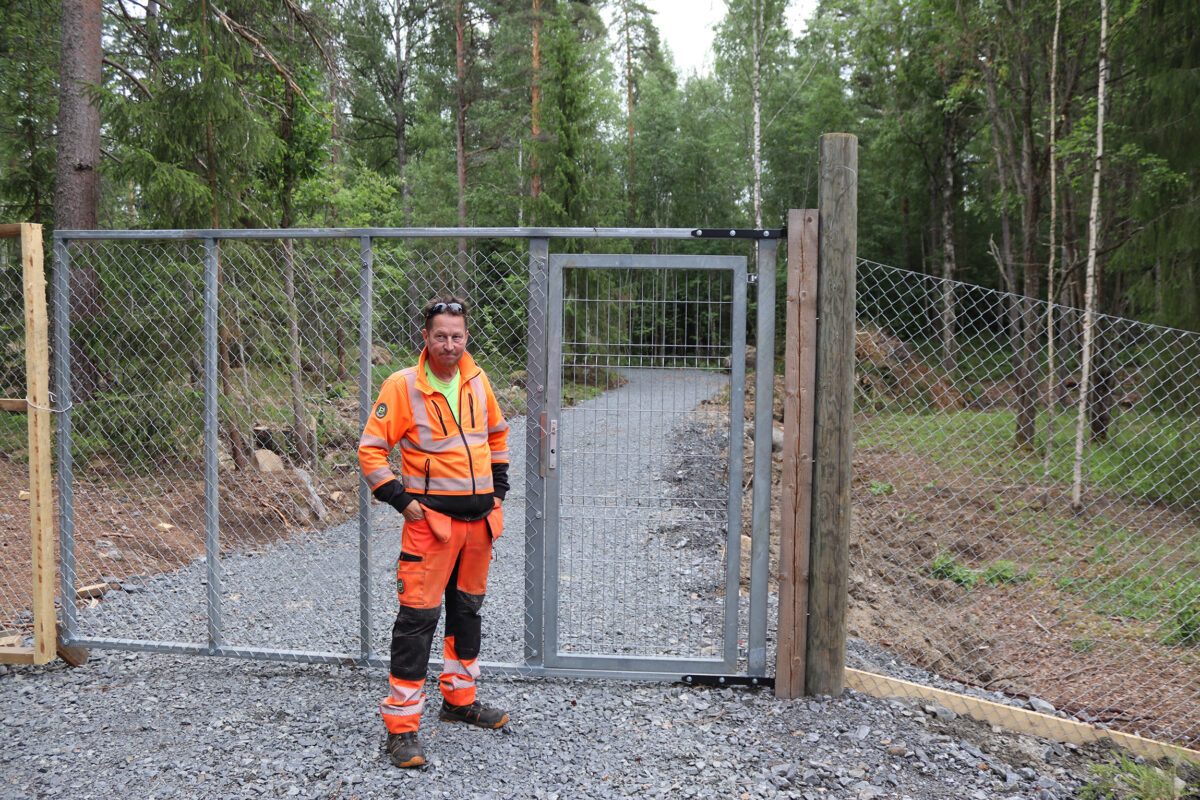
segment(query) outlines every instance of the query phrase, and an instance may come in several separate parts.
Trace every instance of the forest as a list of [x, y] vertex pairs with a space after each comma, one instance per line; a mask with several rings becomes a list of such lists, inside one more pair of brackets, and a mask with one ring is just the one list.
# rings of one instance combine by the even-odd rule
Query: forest
[[[1200, 151], [1195, 98], [1200, 97], [1200, 0], [823, 0], [798, 35], [788, 31], [785, 0], [729, 0], [716, 32], [711, 72], [680, 74], [647, 6], [633, 0], [83, 0], [5, 0], [0, 35], [0, 218], [66, 229], [476, 226], [780, 227], [789, 208], [815, 207], [818, 136], [835, 130], [859, 137], [859, 255], [878, 262], [1083, 308], [1092, 186], [1099, 160], [1096, 258], [1099, 312], [1193, 330], [1200, 329], [1197, 254], [1200, 250]], [[1102, 109], [1103, 155], [1097, 159], [1097, 116]], [[1099, 92], [1102, 63], [1106, 64], [1107, 92]]]

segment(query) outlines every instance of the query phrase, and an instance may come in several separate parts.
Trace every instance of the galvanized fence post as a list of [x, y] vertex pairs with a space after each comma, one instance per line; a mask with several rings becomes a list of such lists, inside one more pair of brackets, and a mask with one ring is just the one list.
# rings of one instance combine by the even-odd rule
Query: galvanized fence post
[[63, 639], [69, 643], [76, 637], [78, 626], [78, 611], [73, 601], [77, 588], [75, 542], [74, 489], [71, 434], [72, 406], [70, 358], [70, 259], [69, 240], [56, 238], [54, 244], [55, 260], [53, 282], [54, 352], [56, 407], [60, 409], [56, 423], [57, 445], [57, 484], [59, 496], [60, 556], [63, 628]]
[[205, 502], [206, 606], [207, 610], [208, 652], [212, 654], [222, 647], [220, 546], [219, 539], [218, 445], [219, 417], [218, 347], [219, 291], [219, 246], [217, 240], [211, 237], [204, 240], [204, 377], [205, 453], [204, 464]]
[[769, 563], [773, 413], [774, 375], [775, 276], [777, 240], [757, 241], [756, 273], [758, 278], [757, 308], [754, 463], [752, 508], [750, 615], [749, 621], [748, 671], [753, 677], [766, 675], [767, 582]]
[[529, 241], [529, 277], [526, 381], [525, 532], [525, 616], [524, 657], [527, 664], [535, 666], [544, 664], [545, 641], [544, 637], [545, 513], [545, 480], [543, 454], [543, 431], [545, 427], [547, 367], [546, 353], [548, 285], [548, 239], [536, 238]]
[[[365, 427], [372, 402], [372, 388], [371, 354], [373, 334], [373, 281], [374, 251], [371, 237], [363, 235], [360, 239], [359, 256], [360, 271], [359, 288], [359, 403], [359, 430]], [[373, 657], [370, 604], [371, 590], [370, 570], [371, 548], [371, 496], [370, 489], [360, 470], [358, 499], [359, 541], [359, 571], [360, 661], [365, 664]]]

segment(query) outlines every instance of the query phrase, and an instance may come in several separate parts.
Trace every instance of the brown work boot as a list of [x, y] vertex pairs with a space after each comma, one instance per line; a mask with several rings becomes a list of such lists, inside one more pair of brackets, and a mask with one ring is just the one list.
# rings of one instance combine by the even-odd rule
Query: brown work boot
[[469, 704], [459, 706], [453, 705], [444, 700], [439, 715], [440, 721], [457, 722], [462, 722], [483, 728], [492, 729], [499, 729], [509, 720], [506, 712], [483, 705], [477, 700]]
[[393, 765], [400, 768], [411, 768], [423, 766], [426, 762], [421, 744], [419, 742], [415, 731], [396, 734], [389, 733], [387, 738], [386, 751]]

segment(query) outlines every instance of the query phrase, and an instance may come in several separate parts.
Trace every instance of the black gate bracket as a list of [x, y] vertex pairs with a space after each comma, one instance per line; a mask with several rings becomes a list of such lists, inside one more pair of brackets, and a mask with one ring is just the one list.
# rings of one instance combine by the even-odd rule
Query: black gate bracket
[[750, 239], [754, 240], [767, 239], [780, 239], [786, 236], [786, 228], [770, 229], [753, 229], [709, 228], [707, 229], [695, 229], [691, 230], [691, 237], [699, 239]]
[[696, 675], [683, 675], [680, 682], [691, 685], [719, 687], [736, 686], [775, 688], [775, 677], [759, 676], [703, 674]]

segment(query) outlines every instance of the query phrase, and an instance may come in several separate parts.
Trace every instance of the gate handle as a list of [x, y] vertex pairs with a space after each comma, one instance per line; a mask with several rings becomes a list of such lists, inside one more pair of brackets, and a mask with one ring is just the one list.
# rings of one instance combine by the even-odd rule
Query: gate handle
[[549, 432], [547, 462], [547, 468], [552, 470], [557, 469], [557, 448], [558, 426], [558, 420], [553, 419], [549, 421]]

